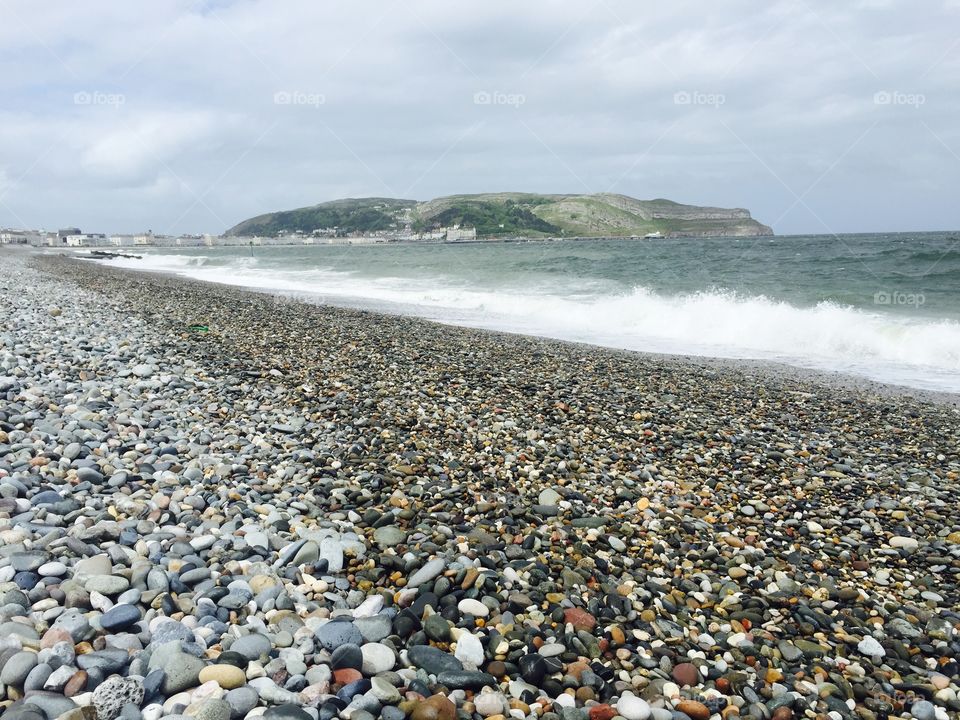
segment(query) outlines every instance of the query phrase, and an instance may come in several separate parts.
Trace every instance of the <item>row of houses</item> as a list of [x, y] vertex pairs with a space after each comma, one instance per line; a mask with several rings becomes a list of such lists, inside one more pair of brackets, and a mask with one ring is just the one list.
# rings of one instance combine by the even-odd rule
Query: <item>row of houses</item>
[[0, 229], [0, 245], [26, 245], [36, 247], [90, 248], [184, 247], [269, 245], [304, 244], [372, 244], [396, 242], [460, 242], [477, 240], [476, 228], [462, 228], [457, 225], [449, 228], [441, 228], [420, 233], [406, 232], [387, 232], [354, 236], [341, 236], [318, 232], [308, 235], [297, 233], [275, 237], [245, 236], [183, 235], [176, 236], [157, 235], [150, 232], [135, 234], [111, 234], [83, 232], [78, 228], [72, 227], [56, 231]]
[[92, 248], [117, 247], [151, 247], [155, 246], [198, 247], [220, 244], [214, 235], [189, 235], [175, 236], [155, 235], [149, 232], [138, 234], [112, 234], [83, 232], [78, 228], [65, 228], [55, 232], [47, 231], [0, 229], [0, 245], [25, 245], [37, 247]]

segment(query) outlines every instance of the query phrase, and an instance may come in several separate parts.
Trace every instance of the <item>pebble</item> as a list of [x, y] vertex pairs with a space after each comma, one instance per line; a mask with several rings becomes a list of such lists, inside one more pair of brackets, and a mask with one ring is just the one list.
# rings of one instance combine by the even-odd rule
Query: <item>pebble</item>
[[108, 596], [117, 595], [123, 592], [129, 588], [129, 581], [125, 578], [121, 576], [105, 575], [94, 575], [87, 578], [84, 587], [88, 592], [97, 592]]
[[406, 588], [416, 588], [432, 580], [440, 574], [446, 568], [446, 562], [441, 558], [436, 558], [427, 562], [415, 572], [411, 575], [406, 584]]
[[884, 657], [886, 653], [885, 649], [882, 646], [876, 639], [870, 636], [867, 636], [857, 644], [857, 648], [860, 653], [877, 659]]
[[35, 652], [27, 651], [21, 651], [13, 654], [4, 661], [0, 670], [0, 684], [16, 687], [22, 687], [28, 675], [37, 665], [38, 661], [38, 657]]
[[[19, 720], [91, 720], [89, 706], [113, 720], [288, 718], [292, 720], [455, 720], [463, 718], [570, 720], [782, 720], [879, 716], [891, 683], [917, 698], [893, 711], [922, 720], [939, 720], [957, 712], [957, 575], [960, 529], [953, 514], [960, 470], [957, 414], [947, 406], [750, 370], [638, 356], [319, 306], [275, 302], [270, 296], [158, 276], [138, 276], [58, 257], [23, 257], [0, 250], [0, 676], [0, 714]], [[56, 297], [61, 316], [47, 314], [50, 297]]]
[[120, 603], [113, 607], [101, 616], [100, 621], [101, 626], [110, 633], [117, 632], [129, 629], [131, 626], [140, 621], [141, 615], [139, 608], [131, 604]]
[[209, 682], [215, 682], [222, 688], [229, 690], [235, 689], [240, 687], [245, 683], [246, 679], [245, 675], [242, 669], [232, 665], [224, 664], [215, 664], [204, 667], [198, 675], [198, 679], [201, 684]]
[[247, 686], [241, 686], [231, 690], [225, 694], [223, 699], [227, 702], [231, 709], [231, 717], [236, 718], [245, 716], [256, 706], [259, 701], [259, 696], [257, 692], [254, 688]]
[[121, 715], [122, 710], [128, 703], [138, 707], [144, 699], [144, 689], [141, 681], [133, 678], [123, 678], [116, 676], [111, 676], [101, 684], [97, 686], [92, 695], [92, 702], [97, 714], [97, 720], [114, 720]]
[[468, 598], [461, 600], [458, 604], [458, 609], [462, 614], [471, 615], [478, 617], [487, 617], [489, 614], [489, 608], [478, 600]]
[[237, 653], [248, 660], [256, 660], [270, 652], [273, 647], [269, 637], [263, 634], [257, 633], [252, 633], [239, 638], [233, 642], [229, 648], [231, 652]]
[[361, 646], [362, 661], [361, 668], [362, 672], [366, 675], [377, 675], [394, 669], [396, 662], [396, 657], [393, 649], [380, 643], [368, 643]]
[[625, 691], [617, 702], [616, 707], [618, 714], [627, 720], [647, 720], [651, 714], [651, 710], [650, 706], [646, 701], [629, 691]]
[[359, 645], [363, 643], [363, 637], [353, 622], [343, 621], [332, 621], [323, 625], [316, 631], [315, 635], [316, 639], [320, 646], [328, 650], [333, 650], [342, 645], [349, 644]]
[[913, 703], [910, 709], [912, 717], [918, 720], [934, 720], [936, 717], [936, 708], [931, 702], [924, 700], [920, 700]]
[[480, 639], [468, 632], [461, 632], [456, 641], [456, 649], [453, 655], [463, 663], [465, 667], [479, 668], [484, 660], [484, 651]]

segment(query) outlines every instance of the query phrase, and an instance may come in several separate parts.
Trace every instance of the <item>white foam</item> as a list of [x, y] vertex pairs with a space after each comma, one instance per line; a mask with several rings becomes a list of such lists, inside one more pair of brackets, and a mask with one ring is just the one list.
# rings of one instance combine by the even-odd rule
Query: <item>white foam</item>
[[142, 260], [110, 260], [108, 264], [175, 273], [204, 280], [297, 295], [317, 301], [362, 305], [463, 325], [518, 332], [634, 350], [723, 357], [777, 360], [804, 367], [852, 373], [876, 380], [941, 391], [960, 392], [960, 322], [870, 311], [824, 302], [810, 308], [760, 296], [743, 297], [723, 290], [671, 295], [656, 294], [640, 286], [627, 293], [578, 292], [565, 294], [551, 286], [514, 287], [495, 290], [453, 282], [448, 278], [365, 278], [355, 273], [313, 267], [300, 270], [277, 270], [258, 267], [256, 258], [230, 258], [230, 267], [208, 263], [205, 255], [148, 255]]

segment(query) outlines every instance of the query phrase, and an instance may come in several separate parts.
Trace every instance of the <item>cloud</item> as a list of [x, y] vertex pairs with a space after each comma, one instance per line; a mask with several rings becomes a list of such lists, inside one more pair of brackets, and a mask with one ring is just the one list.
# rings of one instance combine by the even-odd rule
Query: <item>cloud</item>
[[199, 113], [158, 113], [135, 121], [135, 125], [120, 125], [109, 130], [93, 140], [91, 144], [83, 150], [80, 158], [82, 171], [94, 177], [108, 179], [127, 186], [149, 184], [161, 174], [174, 174], [169, 169], [171, 162], [184, 153], [196, 149], [199, 144], [216, 136], [218, 124], [214, 115], [209, 112]]
[[[667, 196], [682, 201], [747, 207], [767, 222], [782, 216], [780, 231], [885, 230], [960, 226], [953, 198], [960, 170], [960, 131], [953, 120], [960, 107], [954, 80], [960, 68], [960, 49], [953, 32], [960, 9], [954, 1], [930, 6], [923, 15], [901, 4], [866, 0], [847, 7], [822, 0], [712, 3], [696, 0], [645, 7], [622, 0], [567, 4], [538, 0], [517, 4], [501, 0], [468, 7], [438, 0], [345, 3], [165, 0], [147, 4], [18, 2], [0, 29], [0, 85], [7, 100], [0, 152], [8, 177], [23, 178], [8, 189], [6, 202], [19, 218], [37, 225], [84, 223], [113, 231], [170, 226], [177, 231], [217, 231], [252, 214], [347, 195], [412, 194], [417, 197], [508, 188], [558, 192], [614, 189], [642, 197]], [[18, 222], [0, 206], [0, 225]], [[812, 185], [804, 203], [797, 207], [794, 198]], [[912, 203], [927, 209], [921, 218], [910, 210]], [[871, 213], [860, 198], [874, 198]]]

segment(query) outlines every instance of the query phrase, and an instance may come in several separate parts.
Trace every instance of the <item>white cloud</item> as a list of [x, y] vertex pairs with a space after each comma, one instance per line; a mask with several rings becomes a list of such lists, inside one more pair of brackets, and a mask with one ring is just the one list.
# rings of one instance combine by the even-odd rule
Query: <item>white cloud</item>
[[202, 143], [216, 137], [219, 126], [217, 118], [212, 112], [190, 113], [156, 112], [134, 120], [130, 124], [115, 121], [110, 128], [96, 136], [80, 153], [81, 169], [93, 176], [128, 185], [150, 184], [160, 175], [171, 174], [170, 165], [183, 153], [196, 151]]
[[[518, 5], [501, 0], [468, 7], [443, 1], [346, 3], [166, 0], [145, 4], [51, 2], [40, 4], [19, 1], [0, 30], [0, 85], [7, 101], [0, 150], [8, 177], [25, 177], [8, 191], [7, 202], [18, 216], [37, 225], [76, 222], [114, 229], [156, 228], [184, 216], [176, 230], [212, 230], [265, 210], [308, 204], [340, 195], [412, 193], [419, 197], [502, 188], [554, 191], [606, 190], [613, 181], [625, 193], [750, 207], [759, 218], [773, 221], [794, 201], [764, 165], [801, 190], [842, 157], [821, 184], [839, 191], [807, 198], [818, 214], [837, 230], [909, 228], [916, 224], [910, 200], [943, 207], [924, 219], [932, 227], [960, 226], [953, 200], [960, 163], [929, 131], [960, 154], [960, 132], [953, 120], [960, 105], [955, 85], [960, 55], [954, 32], [960, 7], [950, 1], [921, 13], [901, 4], [866, 0], [849, 7], [823, 0], [713, 3], [703, 0], [645, 6], [623, 0], [578, 4], [533, 0]], [[868, 217], [852, 213], [841, 191], [854, 187], [877, 198], [877, 210]], [[823, 230], [808, 214], [795, 210], [782, 221], [784, 231]], [[123, 96], [123, 106], [75, 105], [76, 92]], [[875, 94], [884, 91], [925, 96], [923, 105], [877, 104]], [[523, 96], [523, 103], [476, 105], [477, 92]], [[928, 148], [901, 165], [887, 161], [902, 147]], [[676, 94], [721, 98], [723, 102], [678, 104]], [[277, 92], [299, 94], [315, 102], [276, 104]], [[875, 122], [878, 126], [849, 153], [850, 143]], [[15, 222], [0, 207], [0, 225]]]

